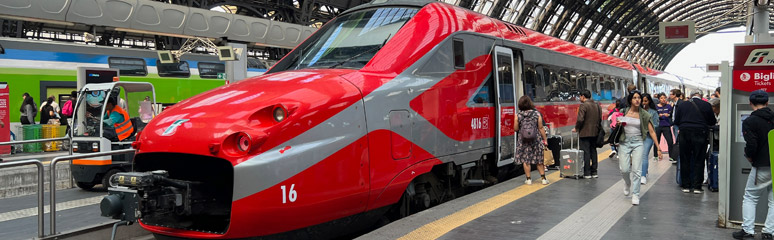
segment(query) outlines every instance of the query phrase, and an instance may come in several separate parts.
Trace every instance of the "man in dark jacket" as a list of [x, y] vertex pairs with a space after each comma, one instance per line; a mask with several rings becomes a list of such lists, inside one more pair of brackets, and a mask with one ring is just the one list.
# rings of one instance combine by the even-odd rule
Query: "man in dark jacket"
[[[742, 133], [746, 143], [744, 150], [746, 159], [751, 163], [752, 168], [748, 177], [743, 200], [743, 217], [742, 230], [733, 233], [732, 236], [737, 239], [753, 238], [754, 234], [754, 223], [756, 216], [756, 207], [759, 199], [766, 193], [769, 208], [768, 213], [770, 217], [774, 212], [774, 208], [772, 192], [771, 177], [768, 141], [768, 133], [774, 126], [774, 113], [771, 109], [767, 107], [769, 97], [768, 93], [762, 90], [757, 90], [752, 92], [749, 98], [750, 104], [754, 110], [750, 116], [743, 121], [742, 126]], [[772, 232], [774, 232], [774, 220], [767, 217], [761, 238], [764, 239], [772, 239]]]
[[576, 127], [571, 131], [575, 132], [579, 132], [580, 143], [579, 141], [580, 149], [584, 151], [584, 178], [588, 179], [592, 177], [596, 178], [598, 177], [597, 170], [598, 160], [597, 156], [596, 141], [601, 119], [601, 108], [595, 103], [591, 97], [591, 92], [588, 90], [582, 90], [580, 98], [581, 104], [580, 104], [577, 118]]
[[717, 122], [710, 104], [701, 99], [701, 93], [698, 89], [692, 92], [690, 99], [679, 104], [675, 112], [675, 119], [674, 124], [679, 126], [680, 131], [678, 135], [678, 139], [680, 151], [680, 169], [681, 187], [683, 192], [690, 193], [692, 188], [694, 193], [699, 194], [703, 193], [702, 186], [704, 175], [704, 161], [706, 158], [706, 152], [708, 144], [709, 128]]

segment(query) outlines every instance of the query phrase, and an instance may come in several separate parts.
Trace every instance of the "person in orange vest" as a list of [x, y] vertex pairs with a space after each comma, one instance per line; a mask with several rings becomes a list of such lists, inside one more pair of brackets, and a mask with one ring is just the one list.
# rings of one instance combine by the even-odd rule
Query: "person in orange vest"
[[114, 127], [119, 141], [122, 141], [130, 137], [134, 129], [132, 125], [128, 113], [124, 109], [117, 105], [117, 99], [112, 97], [108, 99], [106, 107], [106, 113], [103, 118], [103, 122], [107, 125]]

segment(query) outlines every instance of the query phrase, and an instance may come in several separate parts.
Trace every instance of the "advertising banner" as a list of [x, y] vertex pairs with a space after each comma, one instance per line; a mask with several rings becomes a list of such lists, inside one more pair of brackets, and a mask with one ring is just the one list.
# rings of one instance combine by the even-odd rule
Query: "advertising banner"
[[741, 91], [750, 92], [760, 89], [770, 92], [774, 92], [774, 45], [770, 44], [765, 44], [761, 45], [735, 45], [733, 76], [733, 88]]
[[[0, 125], [0, 142], [6, 142], [10, 141], [10, 130], [9, 107], [9, 87], [7, 82], [0, 82], [0, 121], [2, 121], [2, 125]], [[11, 146], [0, 146], [0, 154], [10, 154]]]

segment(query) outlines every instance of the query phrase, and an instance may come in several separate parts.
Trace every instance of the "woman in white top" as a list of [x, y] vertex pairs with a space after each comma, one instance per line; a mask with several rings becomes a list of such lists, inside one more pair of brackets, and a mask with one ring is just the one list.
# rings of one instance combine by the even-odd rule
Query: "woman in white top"
[[[642, 94], [635, 90], [628, 95], [627, 101], [630, 107], [620, 110], [625, 115], [618, 118], [618, 122], [622, 123], [624, 130], [619, 139], [618, 156], [619, 154], [619, 168], [625, 183], [624, 193], [625, 197], [632, 193], [632, 205], [639, 205], [639, 195], [642, 167], [642, 159], [643, 143], [648, 134], [652, 139], [656, 139], [655, 133], [650, 114], [645, 110], [640, 107], [641, 105]], [[662, 159], [662, 153], [658, 150], [658, 158]]]

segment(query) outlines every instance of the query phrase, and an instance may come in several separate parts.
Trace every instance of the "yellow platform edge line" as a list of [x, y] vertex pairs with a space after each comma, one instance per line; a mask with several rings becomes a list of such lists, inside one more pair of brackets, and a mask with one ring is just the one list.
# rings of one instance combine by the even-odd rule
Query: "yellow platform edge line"
[[[400, 238], [400, 240], [431, 239], [436, 239], [456, 228], [495, 210], [503, 206], [546, 187], [564, 178], [559, 177], [561, 172], [557, 171], [546, 176], [549, 181], [549, 185], [542, 185], [538, 179], [531, 185], [523, 184], [513, 189], [495, 196], [466, 208], [455, 213], [444, 217], [420, 227]], [[606, 160], [611, 150], [608, 150], [598, 155], [599, 162]]]

